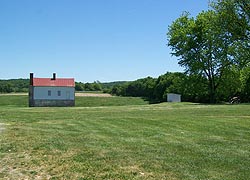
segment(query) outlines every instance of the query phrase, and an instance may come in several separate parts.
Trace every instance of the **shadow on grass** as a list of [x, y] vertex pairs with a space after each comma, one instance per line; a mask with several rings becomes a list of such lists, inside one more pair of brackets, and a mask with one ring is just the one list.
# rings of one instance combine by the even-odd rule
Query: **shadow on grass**
[[147, 97], [142, 97], [143, 100], [149, 104], [158, 104], [163, 102], [165, 101], [160, 101], [155, 99], [145, 98]]

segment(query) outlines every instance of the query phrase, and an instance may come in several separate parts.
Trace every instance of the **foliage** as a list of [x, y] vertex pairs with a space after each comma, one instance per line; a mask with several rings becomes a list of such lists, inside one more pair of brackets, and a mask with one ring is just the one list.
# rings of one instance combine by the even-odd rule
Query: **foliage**
[[240, 79], [242, 90], [241, 88], [240, 95], [242, 102], [250, 102], [250, 67], [248, 67], [250, 66], [246, 67], [240, 71]]
[[153, 91], [154, 91], [155, 79], [151, 77], [146, 77], [148, 78], [139, 79], [130, 83], [128, 83], [124, 93], [125, 93], [126, 96], [139, 97], [148, 97], [148, 98], [152, 97]]
[[226, 44], [224, 37], [219, 37], [223, 34], [216, 25], [218, 24], [217, 19], [218, 19], [217, 14], [213, 11], [207, 11], [199, 14], [196, 19], [188, 17], [188, 14], [184, 14], [173, 23], [169, 28], [168, 36], [169, 40], [168, 44], [172, 49], [173, 53], [171, 53], [179, 58], [179, 64], [186, 68], [186, 73], [193, 74], [201, 75], [208, 80], [208, 86], [210, 97], [210, 102], [216, 102], [217, 89], [222, 81], [224, 75], [224, 71], [226, 71], [232, 63], [227, 53], [228, 49], [225, 44]]
[[28, 92], [29, 83], [29, 79], [12, 79], [8, 80], [0, 80], [0, 93], [4, 93], [19, 92]]
[[90, 82], [85, 83], [79, 82], [75, 82], [75, 87], [76, 91], [102, 91], [106, 93], [110, 92], [111, 89], [115, 86], [119, 86], [124, 84], [128, 82], [124, 81], [110, 82], [103, 83], [99, 81], [95, 81], [92, 83], [88, 83]]
[[106, 92], [110, 92], [111, 89], [116, 86], [120, 86], [125, 84], [129, 81], [116, 81], [114, 82], [108, 82], [104, 83], [106, 82], [101, 83], [103, 91]]
[[[8, 80], [0, 80], [0, 93], [4, 93], [19, 92], [28, 92], [29, 86], [29, 79], [12, 79]], [[93, 83], [89, 83], [75, 82], [75, 87], [76, 91], [103, 91], [108, 89], [114, 86], [115, 85], [123, 84], [126, 82], [118, 82], [102, 83], [98, 81], [94, 81]]]
[[213, 2], [212, 6], [218, 14], [220, 19], [220, 22], [223, 27], [226, 31], [231, 37], [230, 42], [232, 47], [232, 51], [230, 53], [234, 58], [241, 68], [247, 65], [249, 65], [250, 59], [250, 50], [249, 52], [250, 44], [250, 3], [246, 0], [230, 0], [218, 1], [213, 1]]
[[175, 73], [167, 72], [167, 73], [156, 78], [149, 77], [131, 82], [128, 82], [119, 86], [117, 85], [111, 89], [110, 93], [115, 95], [122, 96], [142, 97], [148, 100], [153, 103], [158, 102], [163, 102], [167, 100], [167, 93], [173, 93], [182, 94], [182, 101], [199, 102], [209, 102], [208, 93], [206, 88], [207, 80], [201, 76], [195, 75], [189, 75], [182, 73], [178, 73], [180, 72]]
[[102, 86], [100, 82], [99, 81], [95, 81], [92, 83], [85, 83], [85, 84], [81, 82], [76, 82], [75, 85], [75, 90], [78, 91], [100, 91], [102, 90]]
[[212, 6], [214, 10], [203, 11], [194, 18], [190, 18], [188, 13], [185, 13], [172, 23], [167, 34], [169, 42], [168, 44], [172, 49], [172, 55], [179, 57], [179, 64], [186, 68], [186, 73], [200, 75], [206, 78], [208, 83], [207, 85], [210, 97], [210, 102], [216, 102], [221, 99], [222, 88], [223, 90], [225, 84], [227, 84], [230, 90], [222, 96], [226, 97], [233, 93], [237, 92], [236, 87], [239, 83], [233, 80], [230, 74], [237, 75], [237, 79], [239, 79], [240, 69], [249, 66], [250, 58], [250, 54], [249, 50], [250, 44], [250, 22], [249, 18], [250, 12], [250, 5], [244, 0], [225, 0], [221, 1], [213, 1]]
[[[157, 78], [148, 77], [129, 82], [123, 82], [99, 83], [99, 85], [104, 92], [119, 96], [137, 97], [141, 97], [148, 100], [152, 103], [163, 102], [167, 100], [167, 93], [177, 93], [182, 95], [182, 101], [195, 102], [200, 102], [207, 103], [210, 101], [209, 96], [209, 92], [207, 88], [208, 80], [203, 76], [198, 74], [194, 74], [176, 73], [167, 72], [166, 74], [162, 75]], [[218, 89], [217, 94], [217, 101], [219, 102], [223, 101], [227, 102], [231, 97], [236, 96], [240, 96], [242, 102], [250, 102], [250, 71], [249, 66], [239, 70], [236, 66], [233, 70], [233, 68], [229, 71], [225, 71], [221, 85]], [[92, 86], [94, 83], [87, 83], [76, 82], [76, 91], [96, 91], [100, 89], [96, 86]], [[18, 89], [17, 84], [13, 83], [9, 92], [13, 92], [13, 89]], [[7, 81], [0, 81], [0, 82], [4, 82], [1, 87], [6, 84]], [[27, 84], [28, 80], [23, 81]], [[19, 86], [24, 90], [23, 86]], [[1, 92], [7, 92], [6, 90]], [[96, 89], [92, 87], [97, 87]], [[24, 82], [19, 80], [17, 81]]]

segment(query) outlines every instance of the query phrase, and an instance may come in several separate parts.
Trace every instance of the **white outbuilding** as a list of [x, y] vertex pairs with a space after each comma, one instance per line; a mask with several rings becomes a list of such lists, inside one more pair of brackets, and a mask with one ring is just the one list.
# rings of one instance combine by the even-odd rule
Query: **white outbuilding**
[[167, 96], [167, 102], [181, 102], [181, 95], [180, 94], [168, 93]]
[[37, 78], [33, 77], [33, 73], [30, 73], [30, 77], [29, 98], [29, 106], [32, 107], [53, 106], [74, 106], [75, 104], [75, 85], [74, 78], [57, 78], [55, 73], [53, 73], [53, 77], [51, 78]]

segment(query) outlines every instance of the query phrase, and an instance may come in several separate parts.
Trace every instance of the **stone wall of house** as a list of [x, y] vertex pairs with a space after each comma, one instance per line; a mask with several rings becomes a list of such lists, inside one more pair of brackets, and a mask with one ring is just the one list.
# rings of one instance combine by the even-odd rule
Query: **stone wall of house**
[[31, 103], [33, 107], [60, 107], [75, 106], [75, 101], [73, 100], [33, 100], [33, 102]]
[[33, 86], [30, 86], [29, 89], [29, 107], [34, 107], [34, 100], [33, 96], [34, 90]]
[[[68, 100], [62, 99], [35, 99], [34, 96], [34, 90], [35, 92], [34, 86], [30, 86], [29, 89], [29, 107], [66, 107], [75, 106], [75, 100], [73, 99], [66, 99]], [[74, 96], [74, 91], [73, 94]]]

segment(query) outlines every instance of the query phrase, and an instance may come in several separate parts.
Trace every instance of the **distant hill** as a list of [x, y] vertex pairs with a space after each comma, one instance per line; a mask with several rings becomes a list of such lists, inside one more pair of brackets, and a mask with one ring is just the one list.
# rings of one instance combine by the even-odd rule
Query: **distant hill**
[[118, 86], [123, 85], [130, 82], [131, 81], [118, 81], [114, 82], [109, 82], [101, 83], [103, 88], [108, 88], [109, 89], [115, 87], [113, 86]]
[[29, 84], [29, 79], [11, 79], [7, 80], [0, 80], [0, 93], [4, 93], [19, 92], [28, 92]]
[[126, 81], [109, 82], [102, 83], [98, 81], [96, 81], [92, 83], [88, 83], [76, 82], [76, 88], [75, 86], [76, 91], [101, 91], [108, 92], [115, 86], [121, 86], [128, 82]]

